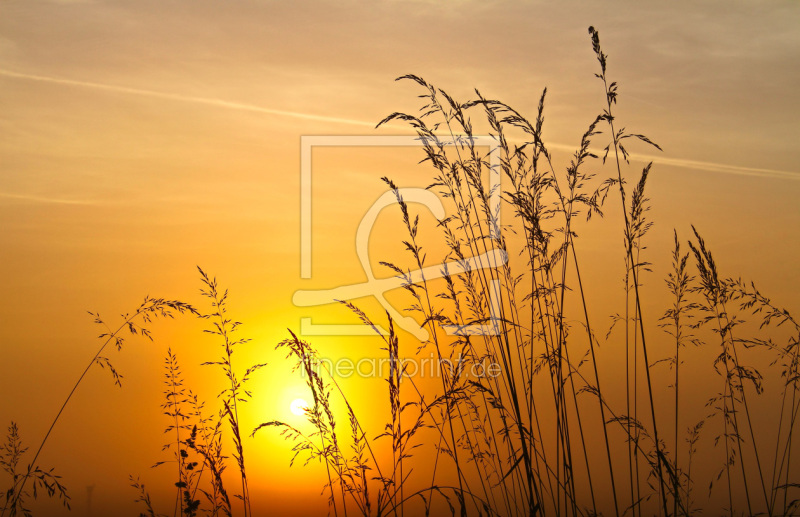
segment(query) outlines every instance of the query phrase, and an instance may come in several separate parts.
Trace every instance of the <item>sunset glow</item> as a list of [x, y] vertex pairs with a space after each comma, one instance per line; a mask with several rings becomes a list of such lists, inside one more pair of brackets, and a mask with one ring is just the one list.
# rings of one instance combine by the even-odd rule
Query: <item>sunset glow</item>
[[[800, 323], [800, 145], [800, 4], [796, 2], [672, 3], [385, 0], [304, 1], [4, 0], [0, 6], [0, 261], [5, 295], [0, 302], [0, 460], [0, 517], [30, 505], [35, 516], [118, 515], [163, 514], [242, 516], [441, 515], [488, 515], [515, 516], [800, 514], [795, 502], [800, 481], [800, 447], [795, 447]], [[67, 489], [50, 498], [24, 469], [32, 462]]]
[[307, 410], [308, 406], [307, 402], [302, 399], [295, 399], [290, 406], [290, 412], [297, 416], [301, 416], [305, 414]]

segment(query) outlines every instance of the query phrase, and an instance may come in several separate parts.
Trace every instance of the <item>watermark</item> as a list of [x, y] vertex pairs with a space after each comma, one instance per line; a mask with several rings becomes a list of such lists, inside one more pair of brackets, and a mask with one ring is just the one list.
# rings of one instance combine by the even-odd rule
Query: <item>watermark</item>
[[[356, 230], [356, 252], [367, 280], [360, 283], [336, 286], [320, 290], [297, 290], [293, 296], [293, 303], [299, 307], [314, 307], [369, 296], [374, 297], [389, 314], [397, 326], [413, 335], [422, 342], [428, 339], [428, 333], [414, 318], [404, 315], [385, 299], [384, 293], [403, 286], [406, 280], [400, 277], [376, 278], [371, 267], [368, 254], [370, 234], [379, 214], [383, 208], [397, 203], [396, 193], [391, 189], [381, 195], [371, 206], [365, 208], [364, 214]], [[383, 136], [369, 135], [365, 136], [301, 136], [301, 269], [301, 279], [312, 279], [312, 149], [319, 147], [421, 147], [422, 143], [417, 136]], [[411, 282], [441, 278], [448, 272], [455, 273], [500, 267], [508, 261], [506, 253], [498, 249], [490, 249], [482, 254], [462, 260], [438, 264], [407, 272]], [[346, 336], [382, 334], [387, 335], [387, 330], [377, 324], [375, 328], [362, 324], [315, 324], [309, 316], [301, 318], [300, 332], [304, 335]], [[486, 323], [465, 325], [442, 325], [449, 335], [495, 335], [499, 333], [499, 313], [500, 287], [498, 282], [493, 282], [490, 288], [490, 317]], [[397, 192], [406, 202], [424, 205], [437, 219], [445, 218], [445, 209], [441, 199], [431, 191], [423, 188], [400, 188]], [[499, 228], [501, 197], [501, 175], [497, 153], [489, 151], [489, 204], [491, 212], [496, 215], [495, 228]], [[475, 147], [489, 147], [492, 151], [498, 147], [497, 139], [489, 136], [472, 136]]]
[[[315, 358], [312, 364], [313, 371], [319, 375], [327, 375], [336, 379], [345, 379], [353, 377], [364, 378], [387, 378], [395, 372], [392, 368], [398, 368], [402, 377], [422, 379], [427, 378], [438, 378], [444, 374], [449, 378], [466, 378], [470, 379], [495, 378], [502, 374], [502, 368], [498, 363], [490, 361], [486, 358], [480, 361], [468, 360], [460, 356], [455, 359], [430, 357], [416, 358], [399, 358], [394, 362], [388, 356], [379, 358], [365, 357], [359, 359], [345, 358], [334, 359], [326, 358]], [[302, 376], [306, 376], [305, 370], [301, 368]]]

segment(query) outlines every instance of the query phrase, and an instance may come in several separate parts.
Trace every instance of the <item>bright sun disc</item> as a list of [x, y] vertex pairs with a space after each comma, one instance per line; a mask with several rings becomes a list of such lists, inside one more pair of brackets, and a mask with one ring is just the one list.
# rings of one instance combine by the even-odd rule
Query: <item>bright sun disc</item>
[[305, 410], [308, 405], [305, 400], [297, 398], [293, 401], [290, 406], [290, 411], [295, 415], [301, 416], [305, 414]]

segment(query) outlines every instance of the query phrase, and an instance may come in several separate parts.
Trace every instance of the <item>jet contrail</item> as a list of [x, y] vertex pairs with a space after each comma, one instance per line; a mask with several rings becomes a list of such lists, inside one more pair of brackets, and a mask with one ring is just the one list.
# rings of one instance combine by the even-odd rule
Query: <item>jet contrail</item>
[[177, 101], [201, 104], [218, 107], [302, 119], [370, 127], [375, 128], [374, 123], [351, 119], [319, 115], [261, 107], [256, 105], [235, 102], [211, 98], [192, 96], [105, 84], [22, 73], [0, 69], [0, 75], [14, 78], [96, 89], [107, 91], [159, 98]]
[[[629, 153], [629, 160], [643, 163], [652, 162], [656, 165], [660, 164], [693, 170], [697, 170], [747, 176], [800, 181], [800, 172], [770, 169], [745, 167], [719, 163], [692, 160], [645, 154]], [[575, 147], [562, 144], [545, 144], [549, 148], [574, 153]], [[601, 157], [605, 151], [594, 147], [591, 151]]]
[[688, 169], [698, 170], [756, 177], [765, 177], [777, 179], [794, 180], [800, 180], [800, 173], [796, 172], [770, 169], [744, 167], [725, 164], [721, 164], [709, 162], [663, 157], [648, 155], [639, 155], [632, 153], [630, 156], [632, 160], [644, 162], [651, 162]]
[[90, 200], [78, 200], [29, 195], [0, 192], [0, 198], [12, 199], [37, 203], [72, 205], [95, 205], [100, 204], [99, 202]]
[[[185, 95], [83, 81], [15, 72], [10, 70], [0, 69], [0, 75], [13, 78], [88, 88], [177, 101], [201, 104], [218, 107], [302, 119], [375, 128], [375, 123], [358, 120], [267, 108], [261, 106], [218, 99]], [[717, 163], [631, 153], [630, 160], [659, 163], [682, 168], [747, 176], [800, 181], [800, 172], [746, 167]], [[574, 152], [574, 147], [556, 143], [547, 145], [551, 148]]]

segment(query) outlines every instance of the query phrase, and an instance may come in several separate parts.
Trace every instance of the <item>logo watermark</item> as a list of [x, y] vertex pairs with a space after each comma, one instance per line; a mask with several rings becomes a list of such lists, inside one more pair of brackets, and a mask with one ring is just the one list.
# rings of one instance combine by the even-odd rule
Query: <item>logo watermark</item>
[[[319, 375], [326, 374], [335, 379], [345, 379], [353, 377], [366, 378], [378, 377], [386, 378], [393, 372], [392, 367], [399, 368], [403, 377], [416, 378], [439, 378], [445, 370], [449, 378], [455, 377], [472, 379], [495, 378], [501, 375], [502, 370], [500, 365], [487, 359], [476, 362], [460, 356], [456, 359], [430, 357], [416, 358], [398, 358], [394, 364], [389, 357], [374, 358], [370, 357], [364, 357], [359, 359], [343, 358], [336, 359], [324, 358], [315, 358], [313, 362], [313, 371]], [[302, 377], [306, 375], [305, 370], [301, 369]]]
[[[356, 252], [367, 280], [360, 283], [336, 286], [320, 290], [296, 290], [292, 302], [299, 307], [311, 307], [334, 303], [338, 300], [347, 301], [368, 296], [374, 297], [393, 319], [396, 325], [422, 341], [428, 339], [428, 332], [413, 318], [402, 314], [383, 296], [389, 291], [403, 286], [405, 279], [397, 276], [376, 278], [370, 264], [368, 254], [370, 234], [379, 214], [384, 208], [397, 203], [397, 196], [393, 190], [387, 190], [367, 209], [356, 230]], [[301, 144], [301, 279], [312, 279], [312, 183], [312, 150], [317, 147], [422, 147], [419, 137], [409, 136], [302, 136]], [[407, 272], [411, 282], [441, 278], [449, 271], [454, 273], [500, 267], [509, 259], [503, 250], [491, 249], [482, 254], [462, 260], [443, 263]], [[384, 335], [389, 334], [383, 327], [360, 324], [315, 324], [309, 316], [301, 318], [300, 332], [304, 335], [349, 336], [374, 334], [375, 330]], [[486, 324], [454, 325], [442, 326], [450, 335], [496, 335], [498, 330], [500, 286], [494, 281], [490, 293], [490, 305], [491, 317]], [[445, 209], [441, 199], [429, 190], [422, 188], [401, 188], [396, 192], [408, 203], [422, 204], [438, 219], [445, 218]], [[489, 198], [490, 210], [498, 219], [495, 226], [499, 227], [501, 196], [501, 176], [497, 154], [489, 151]], [[476, 147], [489, 147], [492, 151], [499, 145], [494, 137], [475, 135], [472, 139]]]

